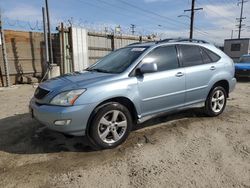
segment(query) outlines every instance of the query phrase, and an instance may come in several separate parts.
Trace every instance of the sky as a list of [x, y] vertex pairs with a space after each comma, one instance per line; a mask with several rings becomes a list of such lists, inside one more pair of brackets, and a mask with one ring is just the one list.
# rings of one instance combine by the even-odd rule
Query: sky
[[[190, 12], [184, 12], [185, 9], [190, 9], [191, 5], [191, 0], [48, 0], [52, 30], [56, 33], [56, 27], [61, 21], [66, 25], [72, 24], [77, 27], [83, 27], [92, 30], [105, 32], [105, 28], [110, 32], [120, 25], [122, 33], [131, 33], [131, 24], [135, 24], [135, 34], [142, 35], [147, 35], [154, 34], [161, 38], [178, 37], [189, 37]], [[238, 33], [236, 26], [237, 22], [235, 18], [240, 16], [240, 6], [237, 6], [237, 0], [196, 0], [196, 8], [202, 8], [204, 10], [196, 11], [195, 15], [194, 30], [194, 38], [204, 39], [217, 44], [223, 44], [224, 38], [231, 38], [232, 31], [235, 38]], [[44, 0], [0, 0], [0, 7], [4, 23], [4, 29], [27, 30], [42, 31], [42, 6], [44, 6]], [[244, 21], [245, 26], [242, 32], [242, 37], [250, 37], [250, 2], [244, 4], [244, 17], [248, 17]], [[179, 15], [185, 15], [180, 17]]]

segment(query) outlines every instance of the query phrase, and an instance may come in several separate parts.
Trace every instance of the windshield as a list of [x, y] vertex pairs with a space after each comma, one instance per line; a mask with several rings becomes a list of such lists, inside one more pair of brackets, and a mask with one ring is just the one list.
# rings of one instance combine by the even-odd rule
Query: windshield
[[250, 63], [250, 56], [244, 56], [240, 58], [239, 63]]
[[125, 47], [127, 48], [122, 48], [110, 53], [110, 54], [102, 58], [100, 61], [86, 69], [88, 71], [93, 71], [111, 73], [120, 73], [124, 72], [137, 58], [149, 47]]

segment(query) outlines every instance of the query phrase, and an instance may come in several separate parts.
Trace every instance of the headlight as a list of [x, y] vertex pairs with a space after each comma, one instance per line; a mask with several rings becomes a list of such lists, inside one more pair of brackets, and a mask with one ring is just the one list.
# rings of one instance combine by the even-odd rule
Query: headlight
[[86, 91], [86, 89], [77, 89], [79, 90], [74, 90], [63, 92], [57, 95], [52, 99], [50, 103], [55, 105], [68, 106], [72, 106], [76, 100], [80, 95]]

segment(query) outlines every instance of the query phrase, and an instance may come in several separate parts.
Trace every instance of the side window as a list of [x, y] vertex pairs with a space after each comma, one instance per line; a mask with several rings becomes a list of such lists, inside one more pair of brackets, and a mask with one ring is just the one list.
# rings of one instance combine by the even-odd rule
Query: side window
[[212, 63], [213, 62], [211, 58], [210, 58], [204, 48], [201, 47], [201, 51], [203, 62], [206, 64]]
[[220, 60], [220, 56], [219, 56], [213, 52], [205, 48], [203, 48], [210, 58], [211, 58], [212, 62], [216, 62]]
[[200, 48], [198, 46], [186, 45], [179, 45], [180, 50], [181, 52], [182, 62], [184, 67], [195, 66], [195, 65], [199, 65], [203, 64], [203, 61], [201, 55]]
[[171, 70], [172, 69], [178, 68], [178, 64], [177, 53], [175, 46], [166, 46], [162, 47], [159, 47], [150, 52], [149, 54], [144, 57], [144, 60], [149, 58], [150, 62], [154, 62], [157, 64], [158, 70], [159, 71]]

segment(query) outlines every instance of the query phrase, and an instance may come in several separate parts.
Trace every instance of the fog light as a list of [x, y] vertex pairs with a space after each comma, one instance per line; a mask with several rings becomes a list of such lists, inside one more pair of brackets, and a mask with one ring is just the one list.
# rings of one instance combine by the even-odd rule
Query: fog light
[[59, 126], [68, 125], [70, 124], [71, 120], [56, 120], [54, 123], [54, 124]]

